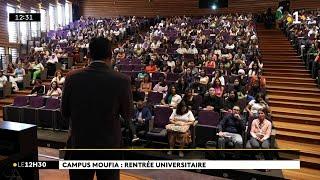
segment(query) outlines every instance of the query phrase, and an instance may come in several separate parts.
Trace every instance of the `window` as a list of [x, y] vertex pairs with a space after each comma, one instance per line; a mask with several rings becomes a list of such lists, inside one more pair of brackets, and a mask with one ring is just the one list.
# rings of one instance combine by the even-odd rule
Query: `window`
[[[39, 35], [39, 22], [33, 22], [29, 23], [31, 24], [31, 37], [38, 37]], [[29, 12], [33, 13], [37, 13], [37, 11], [36, 10], [32, 10]]]
[[17, 43], [18, 38], [17, 23], [15, 22], [9, 22], [9, 13], [15, 13], [16, 11], [17, 10], [13, 7], [9, 5], [7, 7], [8, 20], [7, 21], [8, 32], [9, 40], [10, 43]]
[[0, 47], [0, 61], [1, 59], [0, 64], [0, 69], [2, 69], [4, 60], [5, 58], [5, 48], [4, 47]]
[[50, 4], [49, 7], [49, 29], [51, 30], [55, 30], [55, 10], [54, 6]]
[[[28, 32], [29, 28], [28, 27], [27, 22], [19, 22], [20, 36], [20, 42], [23, 44], [27, 44], [28, 36]], [[25, 11], [20, 10], [19, 13], [25, 13]]]
[[57, 7], [57, 13], [58, 27], [65, 25], [64, 24], [64, 22], [63, 13], [64, 15], [63, 10], [63, 6], [60, 4], [58, 4]]
[[72, 22], [72, 4], [70, 2], [66, 1], [65, 6], [65, 23], [68, 24], [71, 22]]
[[44, 32], [47, 30], [47, 13], [45, 9], [40, 9], [41, 17], [41, 31]]
[[18, 56], [18, 52], [16, 48], [9, 48], [9, 54], [11, 54], [12, 60], [12, 62], [15, 62]]

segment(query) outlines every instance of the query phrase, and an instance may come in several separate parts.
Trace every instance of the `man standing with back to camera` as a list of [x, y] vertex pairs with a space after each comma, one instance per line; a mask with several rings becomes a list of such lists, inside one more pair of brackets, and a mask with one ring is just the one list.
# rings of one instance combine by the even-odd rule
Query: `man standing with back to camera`
[[[112, 58], [111, 43], [103, 38], [96, 38], [90, 41], [89, 47], [91, 58], [91, 62], [88, 67], [80, 70], [76, 70], [69, 73], [66, 78], [62, 98], [62, 108], [61, 106], [62, 115], [70, 120], [70, 130], [67, 148], [72, 149], [100, 149], [121, 148], [121, 131], [119, 115], [127, 121], [132, 119], [133, 107], [132, 96], [130, 88], [130, 79], [126, 76], [114, 71], [111, 67], [111, 56]], [[120, 175], [119, 170], [69, 170], [70, 180], [86, 180], [93, 179], [95, 171], [98, 179], [119, 179]], [[75, 160], [107, 160], [115, 156], [110, 152], [102, 151], [101, 153], [86, 151], [71, 151], [68, 155], [66, 159]]]

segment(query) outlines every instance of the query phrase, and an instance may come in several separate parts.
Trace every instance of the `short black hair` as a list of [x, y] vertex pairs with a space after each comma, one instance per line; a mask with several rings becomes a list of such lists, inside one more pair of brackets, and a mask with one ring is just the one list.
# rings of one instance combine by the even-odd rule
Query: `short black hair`
[[92, 60], [92, 61], [97, 60], [103, 60], [109, 58], [110, 60], [112, 56], [111, 43], [111, 42], [105, 38], [101, 37], [96, 37], [98, 38], [93, 38], [90, 42], [89, 47], [90, 53]]

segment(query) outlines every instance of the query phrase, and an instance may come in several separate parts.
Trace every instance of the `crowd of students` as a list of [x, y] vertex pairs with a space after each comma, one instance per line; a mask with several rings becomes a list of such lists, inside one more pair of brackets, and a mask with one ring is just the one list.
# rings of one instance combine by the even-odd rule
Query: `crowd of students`
[[281, 20], [282, 29], [286, 34], [304, 61], [306, 66], [311, 71], [312, 77], [318, 81], [318, 85], [320, 85], [320, 78], [319, 80], [320, 72], [320, 14], [320, 10], [308, 10], [310, 11], [302, 10], [298, 11], [298, 21], [296, 24], [294, 21], [293, 12], [286, 12]]
[[[243, 147], [242, 136], [247, 119], [255, 119], [251, 131], [252, 137], [245, 146], [249, 148], [266, 148], [270, 147], [271, 122], [265, 118], [270, 118], [270, 110], [266, 98], [266, 80], [262, 73], [263, 64], [259, 50], [258, 39], [253, 18], [250, 14], [242, 15], [211, 16], [198, 18], [184, 17], [176, 17], [163, 19], [152, 27], [146, 32], [132, 37], [114, 50], [113, 59], [115, 70], [128, 74], [132, 79], [133, 98], [139, 105], [144, 104], [143, 108], [136, 109], [141, 113], [136, 113], [134, 119], [138, 119], [138, 125], [144, 124], [149, 113], [152, 109], [147, 103], [148, 94], [155, 92], [161, 93], [163, 98], [158, 105], [171, 107], [174, 109], [167, 127], [170, 148], [174, 148], [174, 144], [179, 143], [182, 149], [185, 144], [190, 143], [190, 133], [188, 129], [196, 119], [200, 110], [214, 111], [225, 114], [219, 124], [219, 147], [223, 148], [225, 143], [235, 142], [236, 147]], [[244, 111], [248, 112], [248, 117], [243, 117]], [[136, 62], [146, 65], [141, 68]], [[133, 66], [133, 70], [129, 70], [128, 66]], [[182, 151], [178, 155], [183, 156]], [[168, 154], [173, 153], [169, 150]]]
[[[252, 15], [234, 14], [236, 15], [227, 15], [199, 17], [178, 17], [149, 19], [132, 17], [111, 19], [82, 18], [78, 21], [69, 25], [63, 30], [51, 32], [48, 40], [42, 42], [43, 49], [38, 47], [33, 49], [27, 61], [19, 62], [17, 74], [26, 74], [21, 71], [22, 66], [26, 69], [30, 69], [30, 62], [34, 61], [32, 74], [33, 94], [61, 97], [61, 88], [64, 82], [61, 70], [55, 73], [48, 91], [38, 78], [43, 69], [43, 65], [48, 68], [48, 64], [56, 64], [60, 58], [71, 56], [76, 58], [75, 54], [80, 52], [87, 56], [88, 44], [93, 37], [104, 37], [118, 45], [113, 51], [113, 67], [115, 71], [119, 71], [131, 76], [133, 99], [136, 105], [133, 119], [136, 130], [148, 130], [147, 123], [153, 114], [153, 109], [147, 102], [149, 94], [155, 92], [162, 94], [162, 100], [155, 104], [174, 108], [173, 112], [169, 119], [167, 127], [170, 149], [178, 142], [183, 147], [191, 142], [189, 127], [195, 122], [200, 110], [220, 112], [222, 116], [218, 126], [219, 143], [218, 147], [222, 148], [231, 141], [238, 149], [243, 147], [254, 148], [267, 148], [271, 145], [269, 139], [271, 131], [270, 112], [266, 96], [266, 80], [263, 76], [263, 63], [259, 49], [258, 36], [256, 32], [254, 19]], [[247, 142], [243, 142], [242, 137], [246, 125], [252, 122], [251, 139]], [[179, 156], [184, 156], [181, 151]]]

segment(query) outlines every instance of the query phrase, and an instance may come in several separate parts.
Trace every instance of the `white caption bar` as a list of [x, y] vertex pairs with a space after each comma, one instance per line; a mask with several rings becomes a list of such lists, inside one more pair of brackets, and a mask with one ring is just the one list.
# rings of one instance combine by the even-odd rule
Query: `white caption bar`
[[300, 160], [166, 160], [162, 161], [158, 160], [149, 160], [151, 161], [143, 160], [121, 160], [113, 161], [109, 160], [103, 161], [77, 161], [59, 160], [59, 169], [300, 169]]

